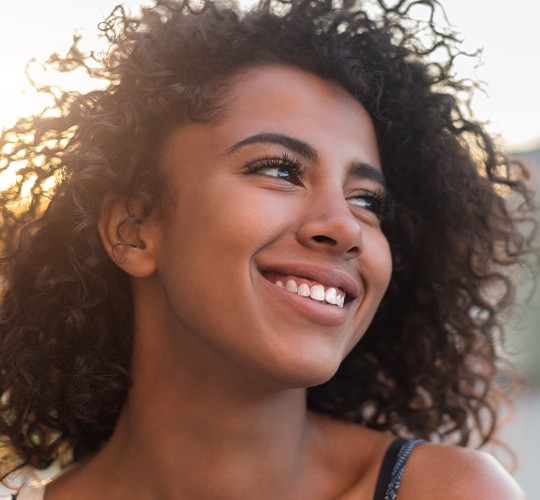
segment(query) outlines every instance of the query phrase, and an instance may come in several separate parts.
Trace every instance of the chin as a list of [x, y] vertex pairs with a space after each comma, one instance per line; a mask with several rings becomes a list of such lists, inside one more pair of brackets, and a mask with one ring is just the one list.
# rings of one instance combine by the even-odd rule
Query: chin
[[295, 388], [307, 388], [323, 384], [333, 377], [339, 368], [341, 360], [324, 360], [311, 358], [307, 359], [298, 359], [281, 367], [279, 373], [275, 373], [281, 386], [290, 389]]

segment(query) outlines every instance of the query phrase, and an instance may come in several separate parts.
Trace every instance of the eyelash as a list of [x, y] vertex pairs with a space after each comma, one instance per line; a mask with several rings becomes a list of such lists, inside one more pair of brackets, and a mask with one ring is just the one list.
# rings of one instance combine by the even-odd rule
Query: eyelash
[[[281, 179], [296, 185], [301, 184], [301, 178], [304, 172], [304, 168], [300, 159], [292, 156], [285, 151], [279, 156], [263, 156], [252, 161], [247, 165], [247, 169], [250, 174], [255, 174], [266, 175], [260, 172], [265, 169], [282, 169], [287, 171], [288, 178], [281, 176], [267, 176], [271, 178]], [[373, 208], [368, 208], [357, 205], [351, 204], [351, 206], [372, 211], [380, 221], [387, 219], [392, 214], [392, 200], [388, 195], [384, 189], [379, 190], [367, 190], [358, 195], [347, 199], [348, 200], [359, 198], [363, 198], [372, 204]]]
[[368, 210], [375, 214], [379, 220], [385, 220], [390, 214], [390, 205], [388, 197], [385, 191], [379, 190], [372, 191], [368, 190], [347, 199], [347, 201], [361, 198], [367, 200], [367, 202], [371, 204], [373, 208], [368, 208], [353, 204], [350, 206]]
[[285, 152], [283, 152], [279, 157], [273, 156], [266, 156], [253, 160], [247, 166], [248, 173], [266, 175], [261, 173], [262, 170], [267, 169], [282, 169], [287, 171], [289, 179], [283, 176], [272, 176], [268, 175], [268, 177], [285, 180], [297, 185], [300, 184], [300, 179], [304, 173], [304, 169], [301, 162], [298, 158], [292, 156]]

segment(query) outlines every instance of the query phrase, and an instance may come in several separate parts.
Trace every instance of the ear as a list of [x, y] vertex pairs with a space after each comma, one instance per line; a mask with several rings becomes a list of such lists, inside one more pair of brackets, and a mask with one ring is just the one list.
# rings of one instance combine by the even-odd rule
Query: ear
[[153, 213], [144, 218], [136, 216], [137, 210], [136, 204], [130, 201], [130, 207], [134, 207], [135, 211], [131, 215], [128, 211], [128, 198], [124, 196], [106, 195], [103, 201], [98, 226], [102, 242], [105, 249], [111, 258], [120, 268], [133, 277], [142, 278], [148, 277], [155, 273], [157, 266], [155, 256], [159, 234], [159, 222]]

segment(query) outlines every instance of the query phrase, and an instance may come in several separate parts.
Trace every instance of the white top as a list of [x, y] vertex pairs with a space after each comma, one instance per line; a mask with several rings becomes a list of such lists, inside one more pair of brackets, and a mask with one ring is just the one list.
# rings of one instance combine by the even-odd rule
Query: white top
[[[10, 481], [13, 486], [7, 486], [7, 490], [0, 492], [0, 500], [12, 500], [14, 497], [17, 500], [43, 500], [45, 495], [46, 487], [52, 480], [58, 478], [70, 469], [74, 464], [72, 463], [62, 468], [56, 461], [46, 470], [37, 471], [27, 466], [13, 473], [14, 475]], [[19, 491], [16, 495], [13, 491], [20, 487]], [[5, 495], [4, 491], [7, 493], [9, 490], [9, 494]]]
[[39, 481], [34, 479], [25, 483], [20, 490], [16, 498], [18, 500], [43, 500], [45, 492], [46, 485], [49, 481], [45, 480], [43, 481]]

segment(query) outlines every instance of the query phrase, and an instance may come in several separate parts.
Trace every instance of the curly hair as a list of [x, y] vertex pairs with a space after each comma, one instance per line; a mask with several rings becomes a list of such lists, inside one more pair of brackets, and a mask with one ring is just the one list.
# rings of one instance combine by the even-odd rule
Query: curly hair
[[2, 296], [0, 310], [0, 435], [19, 465], [44, 468], [69, 448], [76, 460], [101, 446], [110, 437], [130, 386], [133, 310], [129, 278], [110, 260], [102, 245], [97, 227], [104, 198], [109, 192], [126, 196], [128, 216], [117, 229], [120, 245], [130, 245], [122, 236], [124, 225], [135, 224], [162, 206], [166, 189], [155, 167], [161, 144], [173, 128], [190, 121], [206, 123], [219, 120], [228, 91], [228, 79], [244, 69], [265, 65], [289, 65], [338, 83], [366, 107], [375, 126], [384, 174], [395, 204], [393, 214], [382, 227], [390, 243], [394, 266], [390, 286], [370, 328], [330, 381], [308, 390], [308, 405], [313, 409], [376, 429], [466, 445], [475, 432], [483, 444], [493, 435], [498, 406], [495, 378], [499, 361], [496, 345], [504, 330], [500, 313], [512, 303], [515, 287], [506, 272], [526, 263], [531, 250], [532, 231], [523, 229], [533, 208], [525, 167], [508, 159], [470, 113], [465, 98], [476, 84], [455, 79], [453, 63], [462, 54], [455, 34], [434, 24], [440, 7], [435, 0], [398, 0], [393, 4], [347, 0], [264, 0], [247, 13], [232, 4], [183, 0], [158, 0], [136, 19], [118, 6], [100, 27], [112, 47], [98, 67], [94, 56], [81, 54], [76, 41], [66, 57], [53, 56], [48, 63], [62, 72], [82, 67], [107, 83], [105, 88], [84, 94], [45, 88], [56, 100], [42, 115], [21, 119], [0, 136], [0, 169], [15, 180], [0, 196]]

